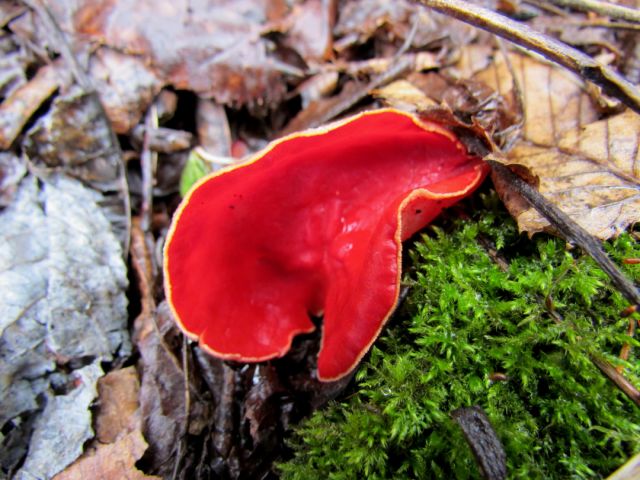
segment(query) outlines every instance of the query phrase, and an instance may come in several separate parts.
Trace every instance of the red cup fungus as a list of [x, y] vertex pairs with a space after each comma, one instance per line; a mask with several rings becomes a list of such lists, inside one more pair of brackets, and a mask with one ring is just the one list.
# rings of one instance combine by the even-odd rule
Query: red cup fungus
[[254, 363], [285, 355], [295, 335], [315, 330], [309, 315], [323, 315], [322, 339], [318, 360], [318, 378], [323, 381], [337, 380], [352, 371], [371, 346], [397, 304], [400, 288], [402, 242], [429, 223], [444, 209], [471, 193], [484, 179], [489, 167], [479, 158], [471, 156], [453, 134], [441, 126], [397, 110], [385, 109], [365, 112], [332, 125], [291, 135], [274, 142], [243, 164], [219, 171], [198, 182], [185, 197], [172, 220], [164, 251], [165, 293], [179, 326], [190, 338], [198, 340], [202, 348], [218, 358]]

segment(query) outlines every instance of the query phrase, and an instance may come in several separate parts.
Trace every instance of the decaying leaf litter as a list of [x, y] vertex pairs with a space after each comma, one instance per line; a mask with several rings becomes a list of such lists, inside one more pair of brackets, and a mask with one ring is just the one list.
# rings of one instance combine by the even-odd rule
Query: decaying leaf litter
[[[393, 105], [428, 115], [463, 135], [471, 149], [485, 154], [490, 147], [542, 194], [599, 239], [609, 238], [637, 223], [640, 130], [632, 91], [616, 96], [607, 74], [585, 79], [539, 57], [509, 46], [500, 48], [493, 35], [408, 1], [209, 2], [106, 1], [50, 2], [33, 0], [1, 2], [0, 158], [2, 326], [0, 333], [2, 445], [2, 475], [18, 478], [79, 478], [90, 472], [133, 478], [260, 478], [271, 475], [271, 462], [282, 453], [286, 429], [345, 389], [350, 379], [328, 385], [315, 381], [313, 360], [319, 346], [317, 336], [298, 338], [287, 357], [262, 364], [235, 365], [219, 361], [184, 341], [176, 330], [161, 292], [160, 251], [171, 214], [177, 205], [179, 178], [192, 148], [208, 171], [235, 162], [285, 133], [321, 124], [365, 107]], [[545, 3], [487, 2], [486, 6], [534, 28], [569, 43], [637, 84], [640, 77], [639, 25], [635, 19], [562, 8]], [[531, 234], [550, 227], [509, 185], [502, 193], [521, 230]], [[126, 407], [128, 421], [99, 420], [111, 410]]]

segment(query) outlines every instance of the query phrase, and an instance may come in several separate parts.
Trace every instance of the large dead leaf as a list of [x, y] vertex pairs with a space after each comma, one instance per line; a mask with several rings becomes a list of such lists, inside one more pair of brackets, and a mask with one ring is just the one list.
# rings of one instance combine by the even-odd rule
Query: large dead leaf
[[[581, 79], [563, 69], [520, 54], [510, 54], [514, 72], [521, 89], [524, 118], [521, 139], [509, 153], [506, 160], [508, 164], [527, 168], [529, 177], [535, 179], [542, 194], [576, 221], [591, 234], [603, 239], [619, 234], [630, 224], [640, 220], [640, 156], [639, 151], [640, 117], [631, 111], [598, 122], [598, 115]], [[475, 77], [496, 89], [512, 102], [513, 107], [517, 109], [516, 94], [511, 75], [503, 58], [498, 58], [495, 64]], [[549, 228], [549, 223], [533, 209], [522, 205], [517, 196], [502, 194], [505, 203], [517, 220], [520, 229], [530, 234]]]
[[287, 40], [289, 46], [300, 53], [308, 61], [319, 61], [326, 60], [332, 57], [333, 36], [332, 32], [335, 21], [336, 0], [329, 1], [323, 0], [306, 0], [303, 4], [295, 6], [291, 15], [292, 23]]
[[[616, 116], [590, 124], [578, 132], [573, 130], [562, 136], [555, 146], [539, 146], [524, 142], [517, 145], [509, 155], [510, 161], [528, 167], [539, 179], [539, 192], [562, 209], [594, 236], [603, 239], [619, 234], [630, 224], [640, 221], [640, 117], [631, 111]], [[550, 224], [533, 209], [528, 209], [518, 216], [519, 227], [531, 233], [547, 228]]]
[[[562, 135], [570, 131], [579, 132], [581, 127], [597, 119], [598, 113], [592, 105], [582, 80], [571, 72], [523, 54], [511, 53], [509, 57], [517, 82], [520, 87], [524, 112], [524, 122], [522, 132], [522, 140], [526, 140], [542, 146], [554, 146]], [[514, 110], [518, 109], [517, 92], [514, 86], [513, 77], [504, 56], [498, 54], [493, 64], [473, 78], [483, 82], [495, 90], [508, 100]]]
[[192, 90], [205, 97], [211, 97], [222, 103], [244, 103], [265, 100], [269, 102], [279, 99], [286, 91], [282, 76], [282, 70], [270, 53], [275, 45], [261, 34], [273, 11], [287, 11], [273, 6], [284, 2], [265, 2], [254, 0], [228, 0], [224, 1], [204, 0], [81, 0], [74, 19], [76, 32], [121, 52], [138, 55], [146, 60], [162, 80], [180, 89]]
[[[26, 452], [32, 430], [23, 428], [26, 418], [35, 420], [35, 429], [47, 427], [44, 436], [65, 438], [67, 452], [80, 452], [86, 436], [65, 437], [65, 413], [60, 423], [54, 424], [40, 416], [60, 417], [55, 405], [65, 406], [66, 391], [74, 396], [77, 369], [88, 363], [112, 360], [117, 352], [126, 355], [130, 348], [127, 330], [126, 272], [119, 243], [111, 231], [110, 224], [97, 206], [101, 196], [74, 180], [61, 176], [53, 176], [42, 182], [30, 176], [23, 181], [11, 205], [0, 214], [0, 334], [0, 424], [3, 434], [0, 451], [0, 462], [4, 470], [11, 470]], [[35, 471], [49, 473], [39, 478], [57, 473], [75, 458], [59, 454], [54, 450], [36, 449], [32, 440], [29, 454], [24, 465]], [[84, 410], [93, 399], [94, 393], [86, 403], [84, 397], [75, 415], [86, 419], [86, 431], [90, 431], [90, 414]], [[81, 383], [95, 392], [95, 385], [82, 377]], [[57, 365], [66, 365], [64, 370], [57, 369]], [[35, 454], [38, 460], [29, 460]], [[37, 414], [44, 407], [44, 413]]]

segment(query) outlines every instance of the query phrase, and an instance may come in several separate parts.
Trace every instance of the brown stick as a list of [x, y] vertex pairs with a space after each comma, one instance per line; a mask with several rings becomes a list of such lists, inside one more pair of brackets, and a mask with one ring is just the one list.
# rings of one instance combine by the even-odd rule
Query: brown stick
[[502, 480], [506, 478], [507, 474], [506, 457], [504, 449], [494, 429], [482, 408], [478, 406], [456, 409], [451, 415], [461, 428], [467, 441], [469, 444], [485, 479], [490, 480]]
[[600, 242], [587, 232], [568, 216], [517, 175], [501, 163], [490, 158], [486, 159], [496, 174], [505, 179], [507, 183], [515, 188], [517, 192], [550, 222], [553, 227], [557, 229], [566, 240], [574, 243], [579, 246], [597, 262], [604, 272], [608, 274], [616, 288], [623, 294], [628, 301], [634, 305], [640, 305], [640, 293], [632, 281], [627, 279], [605, 252]]
[[551, 37], [532, 29], [526, 25], [513, 20], [486, 8], [461, 0], [413, 0], [428, 7], [490, 32], [538, 53], [601, 87], [605, 93], [619, 100], [633, 110], [640, 113], [640, 90], [621, 75], [580, 51], [569, 46]]
[[640, 391], [616, 370], [610, 363], [599, 357], [591, 356], [591, 360], [601, 371], [606, 376], [630, 399], [640, 408]]
[[151, 231], [151, 226], [153, 207], [153, 188], [155, 180], [155, 176], [157, 160], [157, 152], [153, 152], [150, 147], [150, 141], [153, 130], [158, 127], [157, 109], [153, 103], [147, 112], [145, 119], [145, 129], [141, 154], [140, 158], [142, 174], [142, 192], [141, 219], [140, 224], [143, 232], [147, 233]]
[[599, 0], [548, 0], [552, 3], [559, 6], [585, 12], [593, 12], [599, 15], [630, 22], [640, 23], [640, 11], [638, 10]]

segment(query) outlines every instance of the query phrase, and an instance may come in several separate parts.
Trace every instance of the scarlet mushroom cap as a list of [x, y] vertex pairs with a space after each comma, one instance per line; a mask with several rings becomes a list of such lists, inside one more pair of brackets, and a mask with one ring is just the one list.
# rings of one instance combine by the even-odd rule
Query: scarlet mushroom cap
[[374, 341], [397, 304], [400, 287], [402, 241], [424, 227], [444, 209], [471, 193], [481, 182], [489, 169], [479, 158], [471, 156], [453, 134], [442, 127], [397, 110], [385, 109], [366, 112], [326, 127], [302, 132], [277, 140], [246, 163], [206, 176], [185, 196], [173, 219], [164, 250], [164, 272], [166, 297], [181, 329], [215, 357], [252, 363], [282, 356], [289, 350], [294, 335], [315, 330], [309, 315], [324, 315], [321, 347], [318, 359], [318, 379], [325, 381], [337, 380], [352, 371]]

